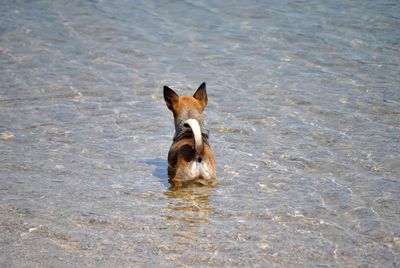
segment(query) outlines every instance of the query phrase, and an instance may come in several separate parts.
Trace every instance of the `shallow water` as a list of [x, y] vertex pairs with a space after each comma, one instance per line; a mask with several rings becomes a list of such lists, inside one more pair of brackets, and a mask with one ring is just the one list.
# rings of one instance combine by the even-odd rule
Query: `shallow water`
[[[0, 267], [118, 266], [229, 266], [288, 267], [305, 266], [400, 267], [400, 48], [400, 6], [398, 1], [255, 1], [248, 2], [145, 1], [6, 1], [0, 7]], [[210, 141], [217, 157], [219, 184], [215, 187], [195, 187], [170, 192], [166, 169], [166, 158], [173, 134], [173, 120], [163, 101], [162, 86], [167, 85], [184, 95], [192, 94], [202, 81], [207, 81], [209, 103], [204, 117], [210, 132]]]

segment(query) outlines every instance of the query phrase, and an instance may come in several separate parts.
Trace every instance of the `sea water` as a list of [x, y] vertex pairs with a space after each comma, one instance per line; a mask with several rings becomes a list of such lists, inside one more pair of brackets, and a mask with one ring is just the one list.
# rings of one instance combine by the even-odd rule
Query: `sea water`
[[[1, 1], [0, 9], [0, 267], [71, 267], [84, 266], [127, 267], [131, 266], [164, 267], [214, 266], [265, 267], [400, 267], [400, 5], [398, 1], [44, 1]], [[167, 154], [174, 132], [173, 117], [163, 101], [162, 88], [166, 84], [181, 95], [192, 95], [202, 82], [207, 82], [208, 104], [205, 113], [205, 122], [217, 160], [218, 185], [214, 187], [194, 187], [172, 191], [167, 178]]]

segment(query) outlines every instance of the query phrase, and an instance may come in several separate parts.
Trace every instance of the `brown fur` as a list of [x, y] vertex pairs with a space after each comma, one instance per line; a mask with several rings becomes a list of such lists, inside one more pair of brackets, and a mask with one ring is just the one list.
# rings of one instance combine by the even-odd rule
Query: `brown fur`
[[[186, 136], [174, 142], [171, 147], [168, 154], [168, 174], [171, 182], [180, 185], [186, 182], [201, 179], [208, 181], [216, 179], [216, 163], [214, 155], [206, 139], [202, 136], [202, 146], [200, 150], [196, 152], [194, 137], [189, 132], [189, 136]], [[179, 96], [171, 89], [165, 86], [164, 87], [164, 98], [169, 109], [173, 112], [175, 123], [175, 128], [177, 133], [183, 129], [183, 123], [190, 118], [196, 119], [203, 129], [203, 112], [208, 100], [207, 97], [205, 82], [198, 89], [193, 96]], [[199, 175], [196, 176], [196, 172], [193, 171], [193, 163], [196, 161], [206, 169], [205, 176]], [[199, 157], [201, 161], [199, 162]]]

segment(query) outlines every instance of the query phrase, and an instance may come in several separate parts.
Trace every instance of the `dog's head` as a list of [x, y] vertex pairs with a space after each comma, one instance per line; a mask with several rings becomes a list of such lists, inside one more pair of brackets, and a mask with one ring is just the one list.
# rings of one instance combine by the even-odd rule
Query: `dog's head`
[[200, 122], [202, 122], [202, 114], [206, 105], [208, 100], [206, 90], [206, 84], [202, 83], [194, 94], [193, 96], [180, 96], [175, 92], [167, 86], [164, 86], [164, 98], [167, 106], [173, 113], [175, 121], [176, 126], [190, 118], [196, 119]]

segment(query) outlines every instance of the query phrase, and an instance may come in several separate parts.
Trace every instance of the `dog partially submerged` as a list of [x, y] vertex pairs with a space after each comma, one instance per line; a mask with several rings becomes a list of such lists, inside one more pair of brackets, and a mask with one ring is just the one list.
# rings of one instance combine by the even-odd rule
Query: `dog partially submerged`
[[168, 154], [168, 175], [173, 186], [180, 186], [192, 181], [199, 180], [209, 182], [216, 180], [216, 164], [215, 157], [210, 147], [208, 140], [208, 131], [204, 128], [203, 117], [203, 112], [208, 100], [206, 90], [206, 84], [202, 83], [193, 96], [180, 96], [167, 86], [164, 86], [164, 97], [167, 107], [173, 112], [175, 124], [175, 133], [171, 147]]

